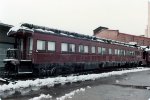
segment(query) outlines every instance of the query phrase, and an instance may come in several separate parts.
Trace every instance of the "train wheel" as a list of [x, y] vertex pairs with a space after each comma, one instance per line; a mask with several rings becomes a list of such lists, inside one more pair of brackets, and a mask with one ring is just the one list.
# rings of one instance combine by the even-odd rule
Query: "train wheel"
[[56, 67], [55, 67], [51, 69], [51, 75], [54, 76], [58, 76], [60, 73], [61, 75], [60, 70], [60, 69]]

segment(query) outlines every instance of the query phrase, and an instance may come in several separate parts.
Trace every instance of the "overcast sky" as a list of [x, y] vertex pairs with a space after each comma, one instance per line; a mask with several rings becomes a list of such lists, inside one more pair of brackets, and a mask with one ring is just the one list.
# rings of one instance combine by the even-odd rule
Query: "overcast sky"
[[25, 22], [44, 26], [61, 29], [64, 30], [76, 32], [84, 34], [93, 35], [93, 29], [94, 29], [100, 26], [104, 26], [110, 28], [110, 29], [119, 30], [120, 32], [137, 35], [140, 35], [145, 33], [146, 26], [147, 24], [148, 0], [0, 0], [0, 21], [5, 23], [14, 25], [19, 23], [21, 22]]

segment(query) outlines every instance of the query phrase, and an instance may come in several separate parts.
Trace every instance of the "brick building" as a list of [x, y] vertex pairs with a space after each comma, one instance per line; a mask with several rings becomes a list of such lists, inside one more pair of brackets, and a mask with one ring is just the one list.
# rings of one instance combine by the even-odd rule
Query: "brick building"
[[3, 60], [6, 56], [6, 50], [9, 48], [13, 48], [14, 46], [14, 42], [15, 42], [13, 38], [9, 37], [7, 37], [7, 33], [8, 31], [12, 26], [7, 24], [1, 23], [0, 24], [0, 68], [4, 66], [3, 61]]
[[131, 43], [135, 43], [142, 46], [150, 46], [150, 38], [145, 37], [141, 36], [137, 36], [123, 33], [119, 32], [119, 30], [111, 30], [105, 27], [98, 27], [98, 28], [94, 30], [94, 36], [100, 37], [103, 38], [110, 39], [123, 42], [129, 43], [133, 42]]

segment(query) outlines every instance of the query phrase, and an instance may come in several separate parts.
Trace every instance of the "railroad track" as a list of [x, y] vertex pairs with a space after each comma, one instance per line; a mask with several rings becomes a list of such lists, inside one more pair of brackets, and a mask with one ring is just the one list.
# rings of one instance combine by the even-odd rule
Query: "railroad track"
[[[69, 74], [60, 75], [54, 76], [49, 76], [49, 77], [53, 77], [51, 78], [61, 76], [63, 77], [66, 77], [70, 75], [77, 76], [82, 75], [93, 74], [97, 74], [109, 72], [114, 71], [129, 70], [134, 69], [132, 68], [110, 68], [106, 69], [102, 69], [101, 71], [89, 71], [77, 73]], [[10, 83], [14, 84], [17, 82], [15, 81], [22, 80], [33, 80], [39, 78], [41, 79], [48, 78], [48, 76], [47, 77], [40, 77], [28, 76], [27, 75], [23, 76], [16, 77], [16, 76], [11, 77], [7, 77], [7, 78], [3, 76], [4, 77], [0, 77], [0, 85], [3, 84], [9, 84]]]

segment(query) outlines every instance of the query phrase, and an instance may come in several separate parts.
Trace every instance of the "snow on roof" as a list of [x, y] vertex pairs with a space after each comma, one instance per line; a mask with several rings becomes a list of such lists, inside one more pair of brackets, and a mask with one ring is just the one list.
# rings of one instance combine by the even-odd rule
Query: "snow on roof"
[[148, 46], [139, 46], [144, 49]]
[[28, 27], [23, 26], [20, 24], [18, 25], [17, 25], [11, 28], [10, 29], [7, 33], [7, 36], [11, 36], [10, 35], [21, 31], [34, 32], [34, 30], [33, 29], [29, 29]]
[[137, 45], [130, 44], [122, 42], [109, 39], [101, 38], [93, 36], [85, 35], [73, 32], [66, 31], [62, 30], [54, 29], [55, 28], [50, 28], [42, 26], [35, 25], [26, 23], [22, 23], [24, 24], [20, 24], [19, 26], [12, 27], [7, 34], [8, 36], [17, 32], [23, 31], [24, 33], [24, 31], [31, 32], [31, 33], [36, 31], [44, 33], [53, 34], [61, 35], [71, 37], [77, 38], [90, 40], [95, 41], [101, 42], [105, 43], [114, 44], [125, 46], [132, 47], [137, 47]]
[[150, 51], [150, 48], [146, 48], [145, 51]]
[[[135, 72], [150, 70], [150, 68], [137, 68], [135, 69], [126, 70], [120, 71], [115, 71], [106, 73], [94, 74], [83, 75], [75, 76], [70, 75], [72, 76], [62, 77], [49, 78], [41, 79], [29, 80], [23, 81], [18, 81], [15, 83], [9, 83], [8, 85], [4, 84], [5, 85], [0, 85], [0, 96], [5, 95], [7, 94], [4, 92], [9, 91], [17, 91], [21, 93], [21, 95], [23, 91], [24, 93], [24, 89], [28, 89], [27, 88], [31, 89], [32, 92], [36, 86], [37, 88], [37, 90], [44, 86], [51, 87], [52, 87], [56, 84], [65, 84], [70, 82], [71, 83], [80, 81], [93, 80], [98, 79], [104, 77], [108, 77], [114, 75], [121, 75], [126, 73]], [[8, 95], [10, 95], [9, 93]]]
[[146, 51], [150, 51], [150, 47], [148, 46], [140, 46], [140, 48]]

